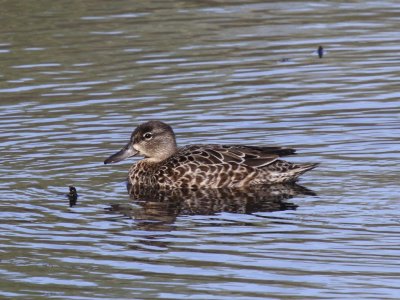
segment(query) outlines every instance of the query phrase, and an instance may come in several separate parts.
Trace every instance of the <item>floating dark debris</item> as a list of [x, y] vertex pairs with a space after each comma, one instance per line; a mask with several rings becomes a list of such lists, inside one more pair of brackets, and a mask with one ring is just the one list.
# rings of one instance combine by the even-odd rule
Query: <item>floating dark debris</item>
[[317, 51], [319, 58], [322, 58], [324, 54], [324, 50], [322, 46], [319, 46]]
[[70, 207], [75, 206], [77, 202], [78, 195], [75, 187], [73, 186], [69, 186], [69, 194], [68, 192], [67, 196], [69, 200], [69, 203]]

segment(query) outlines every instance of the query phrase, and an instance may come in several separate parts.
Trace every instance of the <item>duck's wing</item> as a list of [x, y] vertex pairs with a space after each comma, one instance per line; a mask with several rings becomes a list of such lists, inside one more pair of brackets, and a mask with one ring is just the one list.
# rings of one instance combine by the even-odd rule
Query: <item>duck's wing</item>
[[196, 161], [206, 163], [234, 163], [246, 165], [252, 167], [259, 168], [268, 165], [282, 156], [292, 155], [295, 154], [295, 149], [290, 148], [276, 147], [250, 146], [234, 145], [192, 145], [185, 148], [187, 155], [191, 156]]

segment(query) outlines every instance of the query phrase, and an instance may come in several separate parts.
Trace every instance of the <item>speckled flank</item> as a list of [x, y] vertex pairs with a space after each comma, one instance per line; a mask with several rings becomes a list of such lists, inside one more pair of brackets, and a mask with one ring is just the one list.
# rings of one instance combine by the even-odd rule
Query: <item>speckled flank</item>
[[132, 166], [129, 172], [129, 179], [132, 184], [158, 185], [165, 188], [172, 187], [186, 188], [189, 187], [193, 188], [206, 187], [214, 188], [229, 187], [242, 187], [260, 184], [282, 183], [295, 181], [300, 175], [316, 166], [316, 164], [299, 165], [280, 160], [273, 160], [271, 163], [261, 167], [249, 166], [229, 156], [231, 150], [245, 150], [245, 146], [229, 146], [209, 145], [192, 145], [180, 149], [172, 156], [166, 160], [158, 163], [151, 162], [145, 159], [138, 162]]

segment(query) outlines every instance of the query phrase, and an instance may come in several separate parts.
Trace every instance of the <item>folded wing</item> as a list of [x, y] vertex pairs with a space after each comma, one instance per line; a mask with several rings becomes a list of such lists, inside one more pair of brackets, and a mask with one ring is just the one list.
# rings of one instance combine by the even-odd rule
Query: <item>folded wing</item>
[[236, 163], [245, 165], [256, 168], [261, 168], [277, 160], [279, 157], [291, 155], [295, 154], [296, 150], [291, 148], [275, 147], [249, 146], [234, 145], [192, 145], [190, 151], [192, 155], [196, 156], [195, 160], [200, 161], [205, 160], [209, 163]]

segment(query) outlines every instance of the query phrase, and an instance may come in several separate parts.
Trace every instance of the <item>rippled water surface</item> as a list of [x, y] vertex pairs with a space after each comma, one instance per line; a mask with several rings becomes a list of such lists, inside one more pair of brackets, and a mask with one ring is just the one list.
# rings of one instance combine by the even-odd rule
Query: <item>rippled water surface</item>
[[[1, 148], [0, 195], [0, 298], [21, 299], [337, 299], [397, 299], [400, 286], [399, 150], [400, 124], [399, 5], [397, 1], [318, 1], [284, 1], [280, 3], [260, 1], [43, 1], [1, 1], [0, 17], [0, 142]], [[320, 167], [304, 175], [300, 183], [309, 193], [285, 192], [287, 197], [276, 198], [276, 191], [266, 190], [263, 194], [233, 193], [183, 195], [183, 200], [133, 201], [127, 193], [125, 181], [130, 162], [104, 166], [103, 160], [124, 145], [135, 125], [150, 119], [164, 120], [175, 129], [179, 144], [200, 143], [240, 143], [297, 147], [299, 153], [292, 162], [321, 162]], [[71, 207], [65, 195], [72, 184], [79, 192], [77, 204]], [[326, 50], [320, 59], [316, 51], [321, 44]]]

